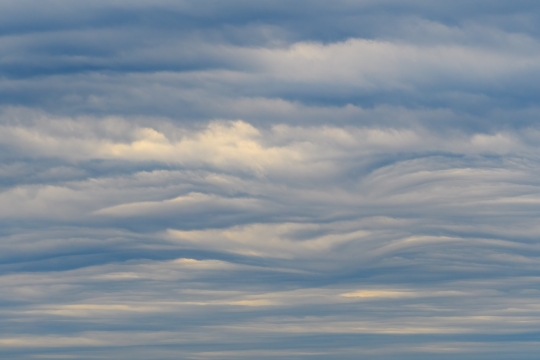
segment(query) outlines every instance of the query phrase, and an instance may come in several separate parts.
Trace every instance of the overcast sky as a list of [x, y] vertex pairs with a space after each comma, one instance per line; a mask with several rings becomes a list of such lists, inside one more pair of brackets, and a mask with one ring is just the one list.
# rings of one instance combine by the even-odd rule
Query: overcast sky
[[435, 0], [215, 0], [92, 0], [0, 0], [0, 358], [5, 359], [232, 359], [537, 359], [540, 347], [540, 1]]

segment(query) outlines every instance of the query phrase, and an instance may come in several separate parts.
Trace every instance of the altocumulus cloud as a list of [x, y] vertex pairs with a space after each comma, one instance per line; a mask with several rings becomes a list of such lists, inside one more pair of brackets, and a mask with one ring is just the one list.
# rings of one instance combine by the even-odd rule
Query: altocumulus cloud
[[481, 1], [254, 1], [22, 1], [0, 1], [0, 353], [2, 358], [147, 359], [329, 359], [508, 359], [534, 359], [540, 348], [540, 157], [539, 90], [540, 68], [540, 5], [534, 1], [495, 2]]

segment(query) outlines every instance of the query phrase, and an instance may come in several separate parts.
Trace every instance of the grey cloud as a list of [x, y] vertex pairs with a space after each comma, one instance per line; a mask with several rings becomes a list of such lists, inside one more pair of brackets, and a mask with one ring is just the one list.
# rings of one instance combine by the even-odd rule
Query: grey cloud
[[[322, 2], [310, 3], [307, 13], [304, 1], [293, 6], [280, 2], [249, 4], [233, 1], [224, 3], [209, 2], [203, 9], [191, 2], [161, 2], [150, 6], [146, 3], [82, 3], [77, 5], [55, 2], [39, 10], [44, 23], [56, 24], [74, 18], [67, 28], [61, 26], [53, 31], [25, 31], [10, 33], [2, 38], [4, 82], [2, 88], [4, 103], [48, 108], [48, 111], [73, 115], [84, 113], [119, 113], [163, 115], [186, 121], [243, 117], [248, 101], [251, 109], [250, 120], [259, 121], [268, 108], [260, 100], [300, 103], [310, 108], [315, 105], [344, 107], [349, 104], [370, 108], [385, 105], [403, 107], [459, 110], [477, 119], [470, 126], [489, 128], [484, 122], [500, 125], [492, 112], [494, 108], [534, 108], [536, 88], [531, 78], [536, 78], [537, 36], [531, 27], [519, 26], [527, 16], [535, 16], [528, 1], [511, 6], [457, 3], [452, 6], [422, 2], [357, 2], [341, 2], [329, 6]], [[354, 29], [328, 30], [335, 37], [327, 40], [321, 33], [302, 32], [323, 20], [330, 26], [341, 26], [345, 14], [361, 17], [351, 23], [365, 30]], [[28, 7], [10, 3], [5, 5], [14, 19]], [[289, 49], [313, 51], [317, 60], [306, 61]], [[503, 17], [514, 26], [504, 26], [495, 19]], [[261, 41], [241, 40], [246, 37], [260, 36]], [[346, 52], [346, 44], [363, 45]], [[373, 25], [376, 18], [384, 27]], [[456, 16], [460, 21], [444, 21]]]
[[0, 1], [0, 357], [14, 359], [45, 358], [118, 359], [236, 359], [240, 358], [355, 359], [362, 356], [377, 359], [535, 359], [538, 352], [539, 235], [538, 78], [538, 2], [346, 1], [112, 1], [74, 2], [48, 0], [40, 2]]

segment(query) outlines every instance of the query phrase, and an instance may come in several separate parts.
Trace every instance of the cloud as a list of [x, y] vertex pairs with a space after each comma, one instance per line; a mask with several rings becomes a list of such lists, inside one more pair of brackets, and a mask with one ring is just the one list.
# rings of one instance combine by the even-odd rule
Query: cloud
[[[475, 128], [487, 132], [502, 126], [527, 126], [535, 121], [521, 116], [499, 119], [498, 112], [505, 109], [534, 111], [536, 86], [530, 79], [538, 77], [538, 41], [530, 2], [510, 7], [488, 5], [490, 17], [483, 16], [479, 8], [460, 2], [452, 7], [418, 1], [408, 3], [340, 2], [332, 6], [319, 2], [309, 4], [310, 12], [303, 13], [300, 6], [289, 6], [281, 2], [259, 2], [257, 8], [235, 0], [226, 7], [208, 3], [206, 11], [189, 1], [179, 3], [161, 2], [151, 5], [143, 1], [136, 4], [122, 2], [86, 4], [65, 4], [54, 14], [47, 5], [33, 24], [10, 24], [9, 18], [20, 18], [26, 7], [12, 4], [6, 6], [6, 35], [0, 39], [4, 76], [0, 89], [3, 106], [27, 106], [45, 109], [49, 112], [76, 117], [82, 114], [103, 115], [113, 114], [163, 116], [186, 122], [241, 118], [248, 122], [274, 123], [286, 116], [287, 121], [308, 124], [321, 117], [319, 123], [366, 123], [365, 109], [392, 107], [399, 116], [412, 110], [455, 113], [442, 119], [423, 120], [437, 127], [452, 126]], [[368, 120], [380, 121], [379, 113]], [[331, 109], [342, 108], [341, 115]], [[25, 13], [24, 19], [34, 18]]]
[[46, 0], [39, 3], [4, 1], [0, 4], [0, 306], [0, 357], [13, 359], [46, 358], [166, 359], [309, 358], [355, 359], [359, 356], [384, 359], [449, 358], [531, 359], [538, 353], [539, 176], [538, 61], [540, 51], [537, 2], [395, 1], [241, 1], [112, 1], [74, 2]]

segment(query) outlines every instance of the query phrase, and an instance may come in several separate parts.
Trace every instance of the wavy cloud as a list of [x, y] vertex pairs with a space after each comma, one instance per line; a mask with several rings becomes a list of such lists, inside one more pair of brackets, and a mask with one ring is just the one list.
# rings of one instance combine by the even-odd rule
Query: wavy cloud
[[538, 354], [540, 235], [539, 105], [540, 8], [538, 2], [436, 1], [205, 1], [25, 1], [0, 1], [0, 323], [0, 358], [17, 359], [49, 358], [112, 359], [355, 359], [362, 357], [377, 359], [535, 359]]

